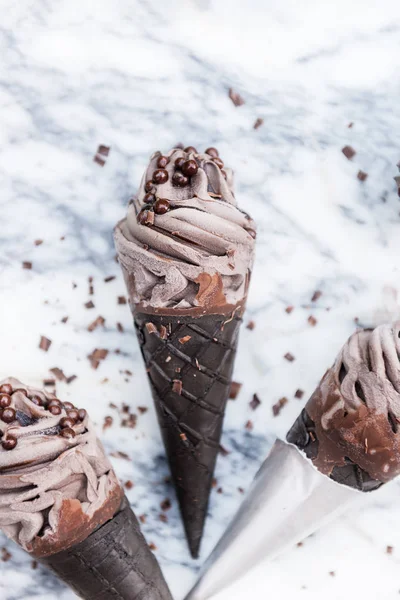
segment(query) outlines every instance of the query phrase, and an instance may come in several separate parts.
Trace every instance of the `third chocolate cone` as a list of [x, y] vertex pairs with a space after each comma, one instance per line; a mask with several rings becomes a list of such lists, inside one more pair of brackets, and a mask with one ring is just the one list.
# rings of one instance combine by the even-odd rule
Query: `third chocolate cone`
[[135, 326], [146, 366], [166, 450], [192, 555], [197, 558], [206, 515], [213, 474], [219, 449], [226, 402], [228, 397], [240, 325], [242, 320], [240, 314], [220, 315], [204, 315], [197, 318], [135, 313]]

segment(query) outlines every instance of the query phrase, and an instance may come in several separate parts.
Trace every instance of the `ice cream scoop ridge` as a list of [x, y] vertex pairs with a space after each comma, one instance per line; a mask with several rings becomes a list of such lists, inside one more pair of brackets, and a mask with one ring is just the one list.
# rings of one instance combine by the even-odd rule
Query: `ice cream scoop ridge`
[[119, 222], [115, 230], [115, 241], [123, 271], [132, 275], [126, 279], [132, 303], [153, 307], [194, 309], [199, 308], [205, 311], [228, 304], [234, 306], [246, 296], [249, 276], [253, 262], [255, 225], [248, 215], [237, 208], [233, 188], [233, 176], [230, 170], [224, 170], [222, 160], [214, 153], [198, 153], [191, 148], [184, 150], [174, 149], [164, 156], [159, 152], [153, 155], [143, 178], [137, 198], [131, 201], [126, 218]]
[[100, 443], [97, 439], [93, 426], [84, 410], [78, 410], [70, 403], [62, 403], [52, 394], [24, 385], [16, 379], [10, 378], [0, 383], [0, 427], [1, 436], [0, 457], [0, 528], [12, 539], [33, 555], [41, 557], [56, 553], [85, 539], [89, 533], [113, 517], [119, 508], [123, 497], [123, 492]]
[[[315, 440], [305, 438], [311, 433], [305, 434], [303, 442], [297, 445], [305, 447], [306, 452], [320, 471], [341, 482], [341, 476], [354, 464], [365, 473], [359, 473], [365, 480], [367, 474], [375, 483], [369, 482], [371, 489], [396, 477], [400, 472], [400, 337], [400, 321], [391, 325], [382, 325], [373, 330], [367, 329], [358, 331], [351, 336], [340, 352], [332, 368], [328, 370], [317, 389], [306, 405], [303, 420], [310, 420], [314, 431], [311, 435]], [[287, 436], [289, 441], [295, 441], [295, 430]]]

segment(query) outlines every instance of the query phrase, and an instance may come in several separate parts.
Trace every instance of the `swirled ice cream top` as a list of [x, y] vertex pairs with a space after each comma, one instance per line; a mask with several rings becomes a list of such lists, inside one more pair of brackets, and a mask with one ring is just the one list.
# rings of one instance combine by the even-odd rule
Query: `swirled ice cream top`
[[46, 556], [76, 544], [86, 538], [89, 533], [108, 520], [117, 512], [122, 498], [121, 487], [104, 452], [85, 410], [79, 410], [69, 402], [63, 403], [52, 394], [25, 385], [12, 377], [0, 383], [0, 528], [27, 551], [37, 556]]
[[333, 467], [344, 463], [346, 456], [366, 471], [372, 477], [382, 482], [387, 482], [400, 473], [400, 321], [390, 325], [383, 325], [373, 329], [359, 330], [351, 336], [340, 352], [332, 368], [328, 370], [316, 391], [307, 404], [306, 410], [315, 423], [319, 448], [315, 464], [323, 471], [329, 473]]
[[156, 307], [172, 307], [185, 308], [235, 305], [246, 297], [247, 289], [253, 261], [255, 238], [255, 224], [251, 218], [237, 207], [233, 187], [233, 173], [226, 168], [213, 147], [200, 154], [193, 147], [184, 149], [176, 148], [164, 156], [159, 151], [153, 155], [143, 177], [138, 195], [129, 205], [127, 217], [118, 224], [115, 230], [115, 240], [119, 257], [129, 289], [131, 303]]

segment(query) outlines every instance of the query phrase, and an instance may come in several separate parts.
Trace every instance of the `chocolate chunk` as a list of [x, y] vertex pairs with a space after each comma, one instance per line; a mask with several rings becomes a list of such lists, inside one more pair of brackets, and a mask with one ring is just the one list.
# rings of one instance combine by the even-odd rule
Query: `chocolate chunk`
[[232, 381], [230, 387], [229, 398], [233, 400], [235, 400], [237, 397], [242, 387], [242, 384], [238, 382]]
[[259, 398], [257, 394], [253, 394], [253, 397], [250, 403], [249, 404], [252, 410], [256, 410], [259, 406], [261, 404], [261, 400]]
[[98, 146], [97, 153], [103, 156], [108, 156], [110, 151], [110, 147], [102, 144]]
[[240, 94], [236, 92], [231, 88], [229, 90], [229, 97], [232, 101], [235, 106], [238, 107], [244, 105], [245, 103], [244, 99], [240, 96]]
[[22, 264], [23, 269], [29, 270], [32, 269], [32, 262], [28, 261], [23, 261]]
[[352, 147], [347, 145], [348, 146], [346, 146], [342, 148], [342, 152], [346, 157], [346, 158], [350, 160], [355, 156], [356, 152]]
[[44, 336], [41, 336], [39, 346], [40, 349], [46, 352], [48, 351], [52, 343], [52, 341], [48, 338]]
[[363, 182], [368, 178], [368, 174], [367, 173], [362, 171], [363, 170], [359, 170], [357, 174], [357, 178], [362, 182]]
[[119, 305], [122, 305], [127, 304], [127, 300], [125, 296], [118, 296], [117, 301]]
[[272, 409], [273, 413], [274, 416], [278, 416], [283, 408], [288, 402], [288, 400], [286, 397], [282, 397], [277, 403], [273, 405]]
[[93, 331], [98, 327], [104, 325], [105, 321], [105, 320], [102, 316], [98, 316], [88, 327], [88, 331], [92, 332]]

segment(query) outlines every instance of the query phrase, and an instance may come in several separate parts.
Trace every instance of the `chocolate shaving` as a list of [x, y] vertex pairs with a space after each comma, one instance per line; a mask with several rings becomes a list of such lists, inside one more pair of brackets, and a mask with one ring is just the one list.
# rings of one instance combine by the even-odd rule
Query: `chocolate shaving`
[[88, 359], [90, 360], [92, 368], [97, 369], [99, 365], [101, 360], [103, 360], [107, 357], [108, 353], [108, 350], [104, 349], [95, 349], [89, 356], [88, 354]]
[[127, 304], [127, 300], [125, 296], [118, 296], [117, 301], [119, 305], [123, 305]]
[[138, 517], [140, 522], [143, 524], [147, 523], [146, 522], [146, 516], [147, 515], [143, 514]]
[[32, 269], [32, 262], [28, 261], [23, 261], [22, 264], [23, 269], [27, 269], [28, 270]]
[[113, 425], [113, 417], [109, 416], [104, 417], [103, 430], [104, 431], [109, 428]]
[[287, 352], [284, 356], [284, 357], [287, 361], [292, 362], [296, 359], [295, 358], [290, 352]]
[[43, 385], [46, 387], [55, 386], [56, 384], [56, 380], [51, 378], [48, 378], [43, 380]]
[[285, 308], [285, 312], [288, 314], [291, 314], [293, 312], [294, 308], [294, 306], [289, 306]]
[[304, 395], [304, 391], [300, 389], [297, 389], [294, 396], [298, 399], [302, 399], [302, 398]]
[[102, 316], [98, 316], [87, 328], [89, 332], [91, 332], [95, 330], [98, 326], [100, 326], [104, 325], [105, 321], [105, 320]]
[[44, 336], [41, 336], [39, 346], [40, 349], [46, 352], [48, 351], [52, 343], [52, 341], [48, 338]]
[[388, 545], [386, 548], [386, 553], [390, 555], [392, 554], [394, 549], [393, 546]]
[[357, 174], [357, 178], [362, 182], [363, 182], [368, 178], [368, 174], [367, 173], [362, 171], [363, 170], [359, 170]]
[[312, 326], [316, 326], [317, 323], [317, 319], [311, 315], [308, 318], [308, 323]]
[[148, 408], [143, 406], [138, 406], [138, 410], [140, 414], [144, 414], [145, 413], [148, 411]]
[[112, 276], [108, 276], [104, 278], [104, 282], [106, 282], [107, 283], [112, 281], [116, 279], [116, 276], [114, 275], [110, 275]]
[[311, 299], [311, 302], [316, 302], [322, 295], [322, 291], [318, 290], [316, 290], [313, 295]]
[[94, 162], [98, 164], [102, 167], [104, 166], [106, 161], [100, 156], [96, 154], [94, 157]]
[[229, 398], [233, 400], [235, 400], [237, 397], [242, 387], [242, 384], [238, 382], [232, 381], [230, 387]]
[[110, 147], [102, 144], [98, 146], [97, 153], [99, 154], [107, 157], [108, 156], [110, 151]]
[[148, 544], [149, 549], [153, 551], [156, 551], [157, 550], [157, 546], [152, 542]]
[[172, 391], [180, 395], [181, 395], [182, 391], [182, 381], [180, 380], [174, 379], [173, 382], [172, 387]]
[[43, 240], [41, 239], [37, 239], [34, 241], [34, 245], [37, 246], [39, 246], [43, 244]]
[[51, 368], [50, 371], [55, 376], [57, 380], [62, 381], [66, 381], [67, 378], [66, 377], [64, 373], [61, 368], [55, 367], [53, 368]]
[[161, 502], [160, 506], [163, 511], [166, 511], [170, 509], [171, 507], [171, 503], [170, 499], [166, 498]]
[[125, 332], [124, 331], [123, 325], [119, 322], [117, 322], [116, 327], [117, 325], [117, 330], [121, 333]]
[[251, 331], [253, 331], [254, 330], [256, 325], [254, 321], [252, 320], [250, 320], [246, 326], [247, 329]]
[[66, 324], [69, 318], [70, 317], [66, 316], [62, 318], [61, 321], [61, 322], [65, 324], [65, 322]]
[[77, 376], [76, 375], [72, 375], [66, 378], [66, 383], [69, 384], [76, 379], [77, 379]]
[[244, 105], [245, 103], [244, 99], [240, 96], [240, 94], [236, 92], [231, 88], [229, 90], [229, 97], [232, 101], [235, 106], [238, 107]]
[[95, 306], [92, 300], [89, 301], [84, 304], [84, 305], [87, 309], [91, 309], [95, 307]]
[[259, 398], [257, 394], [253, 394], [253, 397], [250, 403], [249, 404], [252, 410], [256, 410], [259, 406], [261, 404], [261, 400]]
[[282, 397], [276, 404], [274, 404], [272, 408], [273, 414], [275, 417], [279, 415], [284, 406], [288, 403], [288, 399], [286, 397]]
[[262, 118], [257, 118], [254, 124], [253, 128], [256, 130], [263, 125], [264, 121]]
[[352, 147], [347, 145], [348, 146], [346, 146], [342, 148], [342, 152], [345, 156], [346, 158], [350, 160], [355, 156], [356, 152]]
[[251, 431], [253, 430], [253, 422], [250, 420], [247, 421], [245, 426], [246, 430]]

